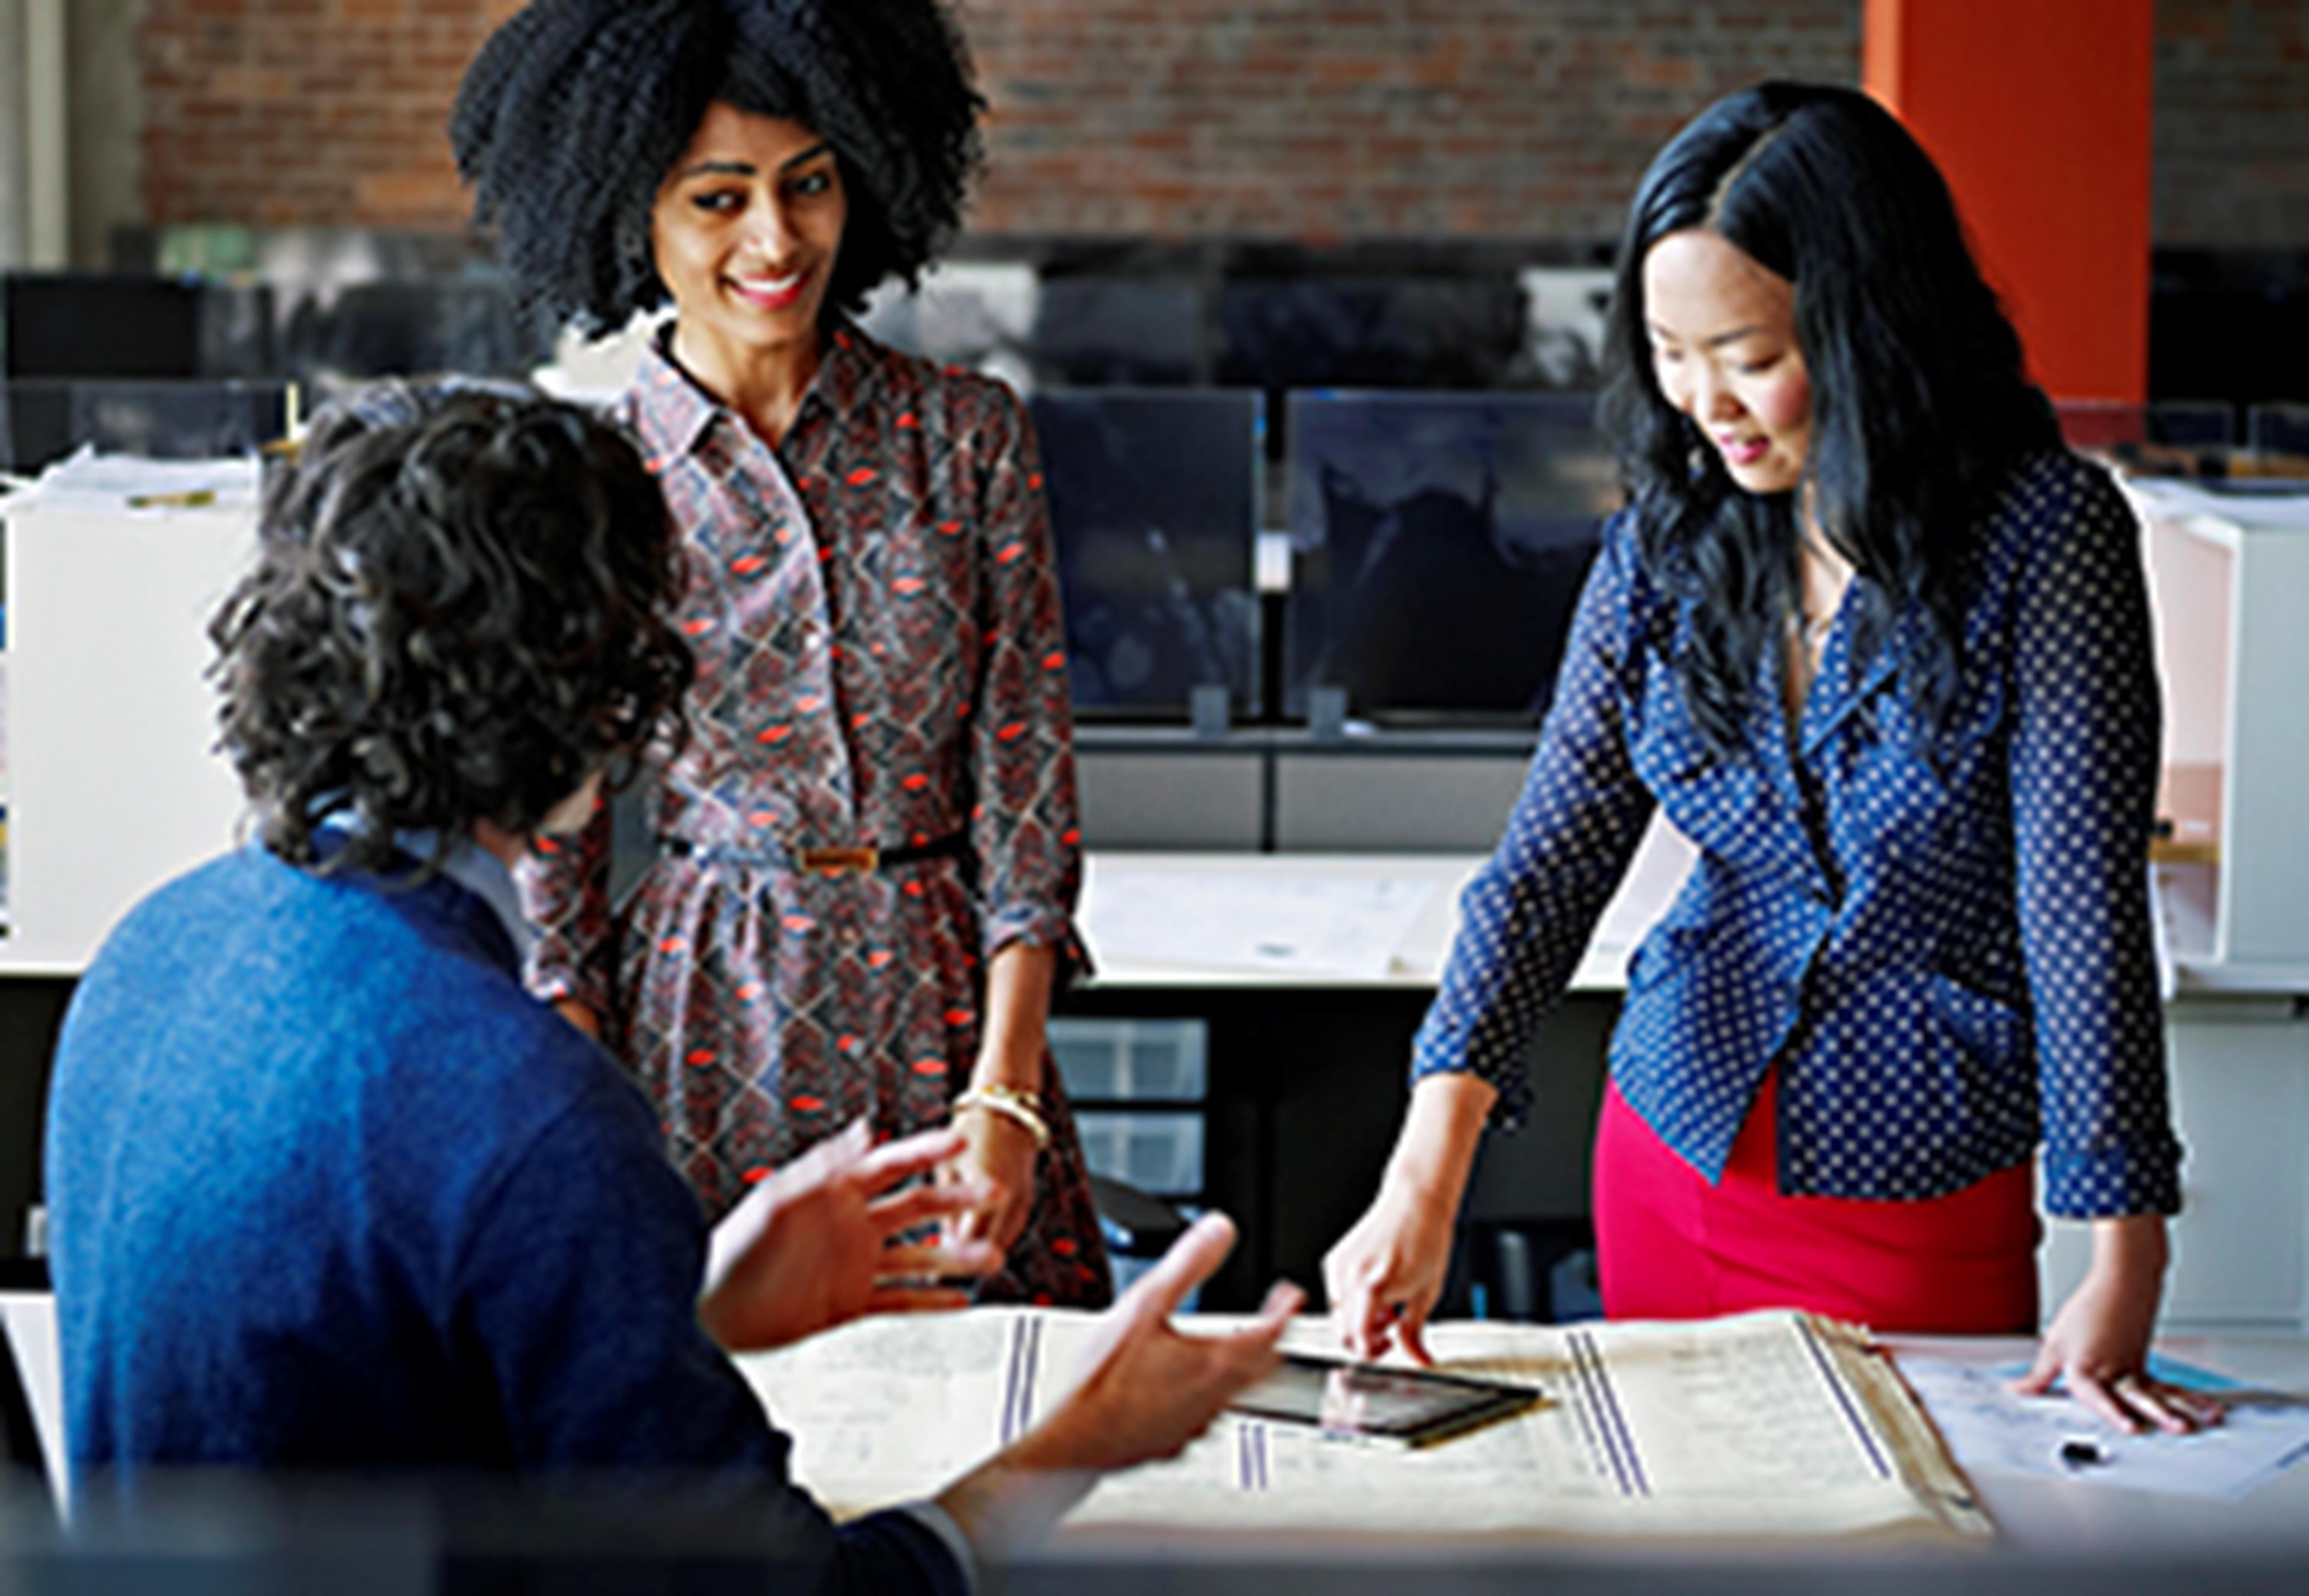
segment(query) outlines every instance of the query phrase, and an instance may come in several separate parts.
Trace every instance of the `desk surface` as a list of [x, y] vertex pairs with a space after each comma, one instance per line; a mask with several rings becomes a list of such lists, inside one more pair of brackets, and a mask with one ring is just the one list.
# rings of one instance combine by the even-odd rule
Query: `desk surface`
[[[1486, 856], [1469, 854], [1265, 854], [1096, 850], [1088, 855], [1078, 919], [1098, 966], [1089, 983], [1103, 988], [1428, 988], [1437, 986], [1457, 925], [1459, 895]], [[2191, 894], [2210, 871], [2166, 864], [2157, 874], [2166, 998], [2296, 998], [2309, 991], [2309, 969], [2217, 962], [2191, 955], [2210, 946], [2210, 914]], [[1618, 893], [1608, 904], [1570, 984], [1572, 992], [1616, 993], [1624, 989], [1630, 953], [1680, 890], [1695, 853], [1690, 842], [1656, 817]], [[1389, 945], [1346, 961], [1312, 957], [1258, 958], [1243, 951], [1265, 940], [1285, 945], [1306, 930], [1305, 909], [1325, 892], [1342, 912], [1367, 912]], [[1383, 902], [1416, 905], [1387, 922]]]
[[[2123, 1489], [2092, 1480], [2038, 1479], [1967, 1468], [1973, 1485], [1998, 1527], [2002, 1549], [2036, 1556], [2162, 1558], [2195, 1552], [2264, 1557], [2280, 1549], [2309, 1555], [2309, 1461], [2304, 1461], [2241, 1501], [2210, 1500]], [[2309, 1338], [2225, 1334], [2175, 1336], [2159, 1341], [2158, 1351], [2266, 1389], [2309, 1395]], [[52, 1298], [0, 1294], [7, 1330], [47, 1442], [56, 1441], [58, 1423]], [[2023, 1360], [2034, 1348], [2027, 1338], [1888, 1337], [1894, 1351], [1995, 1367]]]
[[[2309, 1586], [2309, 1464], [2305, 1458], [2238, 1501], [2117, 1488], [2086, 1472], [2063, 1480], [1991, 1471], [1958, 1446], [1952, 1453], [1995, 1526], [1984, 1590], [2029, 1589], [2009, 1571], [2076, 1565], [2169, 1569], [2200, 1560], [2209, 1568], [2280, 1566], [2301, 1577], [2279, 1585], [2198, 1583], [2120, 1588], [2297, 1590]], [[1769, 1571], [1849, 1563], [1848, 1574], [1874, 1569], [1896, 1573], [1911, 1555], [1938, 1559], [1952, 1550], [1946, 1545], [1836, 1534], [1761, 1539], [1726, 1548], [1700, 1540], [1681, 1545], [1647, 1537], [1496, 1538], [1379, 1532], [1328, 1542], [1307, 1531], [1239, 1531], [1224, 1543], [1240, 1553], [1261, 1549], [1293, 1572], [1348, 1571], [1368, 1559], [1436, 1557], [1441, 1569], [1461, 1557], [1491, 1554], [1536, 1566], [1581, 1555], [1704, 1566], [1712, 1560], [1755, 1578], [1684, 1588], [1738, 1590], [1745, 1596], [1777, 1589]], [[2164, 1338], [2157, 1350], [2168, 1357], [2235, 1377], [2256, 1390], [2309, 1397], [2309, 1338], [2229, 1334]], [[2027, 1361], [2036, 1345], [2029, 1338], [1889, 1337], [1893, 1352], [1996, 1368]], [[1788, 1589], [1839, 1588], [1814, 1577], [1790, 1583]], [[1847, 1589], [1915, 1589], [1857, 1579]], [[1507, 1588], [1465, 1581], [1469, 1589]]]
[[[1170, 853], [1093, 851], [1087, 860], [1079, 920], [1098, 966], [1093, 983], [1101, 987], [1293, 987], [1432, 988], [1438, 983], [1457, 922], [1459, 893], [1484, 859], [1481, 855]], [[1614, 991], [1623, 988], [1629, 954], [1679, 890], [1693, 855], [1690, 843], [1656, 818], [1574, 975], [1572, 990]], [[1304, 927], [1298, 912], [1325, 892], [1335, 905], [1371, 911], [1373, 932], [1392, 945], [1344, 959], [1281, 955], [1268, 961], [1227, 950], [1259, 941], [1244, 917], [1269, 916], [1277, 945]]]

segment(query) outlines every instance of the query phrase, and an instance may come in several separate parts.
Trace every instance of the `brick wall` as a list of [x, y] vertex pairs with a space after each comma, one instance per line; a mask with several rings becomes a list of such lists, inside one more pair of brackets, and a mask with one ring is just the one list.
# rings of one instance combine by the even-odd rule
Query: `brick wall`
[[446, 149], [445, 123], [458, 78], [493, 26], [519, 8], [520, 0], [147, 0], [136, 39], [144, 117], [139, 134], [148, 220], [158, 226], [191, 222], [436, 229], [457, 227], [465, 207]]
[[2309, 251], [2309, 0], [2159, 0], [2158, 10], [2154, 230], [2159, 244]]
[[[996, 114], [976, 230], [1007, 235], [1347, 241], [1375, 239], [1609, 239], [1646, 159], [1673, 127], [1715, 94], [1769, 74], [1856, 81], [1861, 0], [964, 0], [964, 14]], [[145, 207], [150, 221], [454, 229], [464, 212], [442, 133], [456, 81], [480, 40], [517, 0], [142, 0], [140, 138]], [[2160, 242], [2309, 248], [2309, 0], [2159, 0], [2157, 228]]]
[[980, 212], [988, 231], [1293, 238], [1610, 237], [1616, 235], [1628, 195], [1654, 150], [1701, 104], [1730, 89], [1769, 75], [1857, 81], [1860, 6], [1851, 0], [972, 0], [971, 29], [998, 116], [994, 162]]

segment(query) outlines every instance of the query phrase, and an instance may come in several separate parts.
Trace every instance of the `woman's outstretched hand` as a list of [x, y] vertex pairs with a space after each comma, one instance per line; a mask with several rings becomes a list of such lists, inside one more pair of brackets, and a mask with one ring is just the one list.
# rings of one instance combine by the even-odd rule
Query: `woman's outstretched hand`
[[2153, 1378], [2148, 1372], [2149, 1355], [2167, 1251], [2162, 1219], [2155, 1214], [2096, 1221], [2094, 1262], [2085, 1280], [2064, 1303], [2045, 1333], [2030, 1372], [2012, 1384], [2023, 1394], [2044, 1394], [2058, 1380], [2081, 1403], [2122, 1433], [2138, 1433], [2149, 1428], [2181, 1433], [2221, 1420], [2218, 1399]]
[[874, 1147], [862, 1119], [766, 1176], [714, 1229], [698, 1315], [708, 1333], [730, 1351], [783, 1346], [868, 1314], [949, 1309], [966, 1306], [969, 1293], [943, 1281], [990, 1273], [1000, 1264], [1002, 1250], [983, 1240], [902, 1243], [900, 1237], [983, 1203], [983, 1184], [967, 1178], [936, 1184], [922, 1178], [961, 1152], [963, 1137], [950, 1128], [926, 1132]]
[[1327, 1255], [1322, 1270], [1331, 1311], [1345, 1347], [1356, 1359], [1375, 1360], [1397, 1343], [1420, 1365], [1433, 1362], [1423, 1343], [1423, 1329], [1440, 1296], [1449, 1264], [1455, 1223], [1482, 1128], [1498, 1096], [1494, 1089], [1466, 1071], [1432, 1074], [1414, 1085], [1405, 1123], [1371, 1208]]

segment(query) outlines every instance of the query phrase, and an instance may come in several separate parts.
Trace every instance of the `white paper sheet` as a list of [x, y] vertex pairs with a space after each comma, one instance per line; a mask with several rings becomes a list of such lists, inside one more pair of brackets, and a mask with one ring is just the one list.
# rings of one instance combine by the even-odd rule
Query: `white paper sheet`
[[259, 487], [260, 462], [253, 457], [189, 461], [156, 461], [125, 455], [101, 454], [85, 446], [46, 469], [31, 487], [5, 502], [5, 511], [20, 511], [36, 505], [46, 510], [115, 511], [128, 508], [161, 513], [170, 509], [254, 505]]
[[[2119, 1434], [2071, 1397], [2025, 1396], [2011, 1393], [2006, 1383], [2017, 1370], [1901, 1355], [1898, 1366], [1941, 1431], [1959, 1465], [1971, 1471], [2014, 1473], [2197, 1497], [2237, 1500], [2296, 1463], [2309, 1460], [2309, 1401], [2241, 1392], [2222, 1393], [2231, 1405], [2223, 1424], [2184, 1435], [2153, 1433], [2130, 1436]], [[2073, 1438], [2097, 1443], [2102, 1461], [2080, 1464], [2063, 1460], [2062, 1446]]]

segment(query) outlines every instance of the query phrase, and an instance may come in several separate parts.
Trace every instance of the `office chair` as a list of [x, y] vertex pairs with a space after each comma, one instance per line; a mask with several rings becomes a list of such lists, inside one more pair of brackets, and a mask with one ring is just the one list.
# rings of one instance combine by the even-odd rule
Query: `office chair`
[[1091, 1194], [1110, 1252], [1115, 1256], [1150, 1259], [1161, 1256], [1186, 1230], [1189, 1222], [1174, 1205], [1123, 1181], [1091, 1172], [1089, 1181]]

